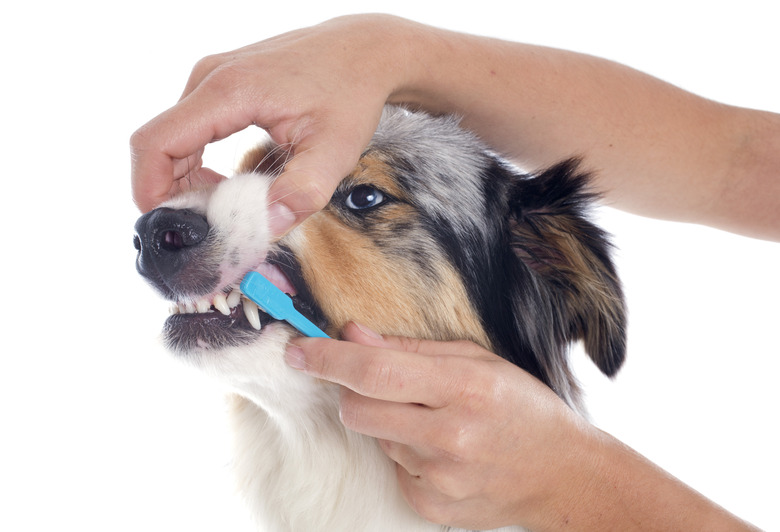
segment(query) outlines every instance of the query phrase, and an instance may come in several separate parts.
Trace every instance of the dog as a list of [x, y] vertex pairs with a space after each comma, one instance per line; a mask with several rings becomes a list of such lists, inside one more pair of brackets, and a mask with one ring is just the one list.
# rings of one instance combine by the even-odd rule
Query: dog
[[370, 143], [353, 171], [341, 181], [327, 206], [277, 241], [269, 231], [267, 194], [270, 183], [284, 168], [290, 151], [267, 142], [248, 153], [235, 176], [212, 187], [183, 193], [140, 218], [134, 227], [138, 271], [173, 305], [162, 334], [168, 349], [225, 382], [232, 393], [231, 414], [236, 436], [235, 470], [239, 485], [262, 531], [434, 531], [450, 529], [429, 523], [412, 512], [398, 489], [394, 466], [373, 439], [346, 429], [339, 420], [338, 387], [288, 368], [283, 360], [286, 343], [299, 333], [266, 315], [240, 293], [238, 285], [246, 271], [259, 271], [292, 296], [297, 308], [333, 338], [350, 320], [361, 323], [382, 334], [439, 340], [470, 340], [513, 362], [544, 382], [574, 409], [584, 413], [579, 387], [567, 361], [569, 345], [579, 340], [602, 373], [613, 377], [626, 357], [626, 309], [607, 234], [589, 220], [589, 209], [598, 198], [588, 189], [589, 177], [574, 158], [533, 174], [524, 173], [489, 148], [451, 116], [439, 116], [388, 106]]

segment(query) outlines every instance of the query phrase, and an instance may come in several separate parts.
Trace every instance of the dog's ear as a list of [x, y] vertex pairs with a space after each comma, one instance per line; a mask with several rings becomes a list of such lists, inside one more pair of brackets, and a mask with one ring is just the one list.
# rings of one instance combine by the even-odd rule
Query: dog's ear
[[237, 173], [256, 173], [269, 175], [275, 177], [281, 173], [290, 157], [290, 153], [269, 139], [265, 142], [259, 144], [247, 152], [243, 157], [237, 169]]
[[625, 359], [627, 313], [621, 286], [611, 259], [611, 245], [605, 232], [588, 220], [587, 211], [597, 197], [587, 190], [588, 175], [578, 170], [579, 160], [572, 159], [550, 168], [536, 176], [519, 178], [514, 184], [509, 196], [511, 245], [514, 253], [539, 280], [540, 289], [548, 293], [554, 310], [559, 313], [557, 322], [563, 330], [557, 331], [567, 341], [582, 340], [587, 353], [604, 374], [613, 377]]

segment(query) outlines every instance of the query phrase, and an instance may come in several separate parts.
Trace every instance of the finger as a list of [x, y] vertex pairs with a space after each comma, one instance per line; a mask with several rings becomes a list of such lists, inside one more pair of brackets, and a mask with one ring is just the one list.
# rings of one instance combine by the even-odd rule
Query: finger
[[180, 100], [185, 98], [191, 93], [215, 70], [227, 62], [227, 58], [230, 54], [214, 54], [203, 58], [197, 62], [193, 68], [183, 91], [180, 97]]
[[174, 179], [185, 177], [200, 170], [203, 162], [202, 158], [204, 151], [203, 147], [201, 149], [184, 159], [177, 159], [173, 161], [173, 171]]
[[255, 122], [252, 117], [245, 109], [245, 103], [222, 94], [220, 100], [215, 92], [201, 87], [189, 96], [139, 129], [131, 138], [131, 171], [133, 198], [143, 212], [150, 210], [168, 198], [176, 177], [176, 170], [181, 171], [182, 161], [192, 161], [191, 157], [199, 155], [206, 144], [241, 130]]
[[294, 155], [281, 174], [273, 183], [269, 192], [269, 202], [283, 207], [289, 215], [288, 224], [275, 227], [275, 236], [280, 236], [312, 214], [320, 210], [327, 204], [340, 181], [354, 169], [358, 160], [358, 154], [348, 152], [325, 141], [319, 141], [317, 137], [305, 139], [293, 148]]
[[[425, 473], [416, 473], [414, 469], [409, 470], [397, 463], [396, 473], [398, 484], [404, 498], [413, 511], [428, 521], [435, 523], [445, 523], [451, 526], [458, 526], [462, 512], [460, 508], [464, 503], [458, 499], [454, 500], [439, 489], [428, 477]], [[484, 511], [484, 506], [473, 510], [473, 515], [481, 515]], [[486, 527], [479, 527], [478, 530], [486, 529]], [[473, 530], [473, 527], [466, 527]]]
[[326, 164], [320, 163], [315, 159], [316, 155], [308, 151], [305, 156], [297, 156], [304, 160], [294, 159], [297, 164], [291, 162], [274, 182], [269, 191], [269, 203], [273, 208], [274, 220], [270, 227], [273, 236], [280, 237], [315, 212], [323, 208], [328, 203], [333, 192], [343, 176], [339, 170], [329, 170]]
[[379, 122], [383, 103], [378, 104], [359, 114], [359, 118], [355, 120], [339, 117], [338, 113], [324, 114], [318, 117], [310, 116], [294, 125], [284, 124], [267, 128], [273, 139], [278, 143], [289, 142], [293, 147], [293, 156], [278, 179], [272, 185], [268, 195], [270, 201], [284, 206], [291, 215], [291, 226], [280, 228], [282, 232], [274, 233], [278, 236], [327, 204], [338, 184], [354, 170], [362, 153], [369, 142]]
[[288, 364], [309, 374], [344, 386], [366, 397], [400, 403], [419, 403], [434, 408], [439, 408], [447, 404], [446, 388], [450, 382], [441, 368], [442, 360], [437, 357], [426, 357], [407, 352], [361, 345], [350, 342], [310, 338], [296, 338], [287, 349]]
[[231, 51], [209, 55], [203, 58], [196, 63], [193, 68], [180, 98], [183, 99], [196, 89], [200, 84], [214, 72], [222, 67], [228, 67], [231, 65], [239, 65], [242, 59], [247, 57], [251, 58], [258, 46], [267, 43], [271, 43], [276, 40], [283, 39], [285, 35], [282, 34], [254, 44], [250, 44]]
[[396, 461], [410, 462], [407, 458], [408, 450], [404, 450], [405, 447], [425, 449], [435, 435], [429, 434], [430, 430], [435, 430], [430, 408], [424, 405], [412, 403], [401, 403], [381, 400], [363, 396], [347, 388], [342, 388], [339, 414], [343, 425], [349, 429], [375, 438], [387, 441], [387, 454]]
[[185, 176], [176, 180], [171, 189], [171, 197], [178, 195], [180, 193], [186, 192], [213, 185], [228, 178], [208, 168], [204, 167], [189, 173]]
[[500, 358], [487, 350], [472, 342], [464, 341], [437, 341], [402, 337], [398, 336], [382, 336], [360, 323], [349, 322], [341, 332], [342, 339], [363, 345], [386, 348], [429, 356], [444, 355], [456, 355], [489, 360]]

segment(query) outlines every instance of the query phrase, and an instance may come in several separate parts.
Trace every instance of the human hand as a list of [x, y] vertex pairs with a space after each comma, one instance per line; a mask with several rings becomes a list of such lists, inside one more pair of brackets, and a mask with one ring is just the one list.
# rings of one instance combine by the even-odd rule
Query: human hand
[[272, 231], [279, 235], [326, 204], [339, 181], [352, 170], [376, 128], [384, 105], [393, 89], [398, 68], [389, 55], [391, 47], [390, 26], [402, 23], [393, 17], [377, 16], [359, 16], [336, 19], [314, 27], [292, 32], [231, 52], [205, 58], [196, 65], [178, 103], [139, 129], [131, 138], [133, 195], [139, 208], [146, 212], [183, 189], [224, 179], [220, 174], [201, 166], [205, 144], [224, 138], [251, 125], [266, 129], [274, 141], [290, 151], [292, 156], [270, 191]]
[[305, 338], [295, 340], [288, 350], [288, 363], [310, 374], [343, 385], [340, 414], [345, 427], [377, 438], [386, 454], [397, 463], [398, 481], [408, 502], [416, 512], [430, 521], [466, 528], [487, 529], [514, 524], [535, 526], [558, 514], [551, 508], [577, 488], [583, 479], [574, 472], [585, 459], [577, 453], [578, 441], [591, 427], [565, 405], [549, 388], [516, 366], [470, 342], [434, 342], [380, 336], [352, 323], [341, 333], [346, 342]]

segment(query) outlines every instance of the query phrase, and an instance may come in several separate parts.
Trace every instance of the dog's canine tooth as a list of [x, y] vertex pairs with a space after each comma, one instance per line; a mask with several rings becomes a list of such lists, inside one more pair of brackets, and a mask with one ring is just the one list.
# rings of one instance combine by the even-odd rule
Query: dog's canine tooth
[[226, 296], [223, 294], [217, 294], [213, 299], [213, 306], [221, 313], [226, 316], [230, 315], [230, 307], [228, 304]]
[[259, 315], [259, 310], [257, 305], [253, 302], [247, 299], [243, 299], [243, 305], [244, 313], [252, 327], [257, 330], [261, 330], [261, 325]]
[[241, 296], [242, 296], [241, 292], [237, 289], [233, 289], [227, 297], [227, 306], [230, 308], [234, 308], [238, 306], [241, 301]]

